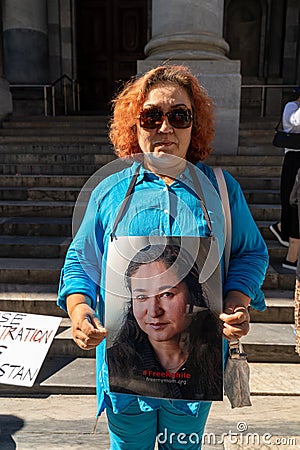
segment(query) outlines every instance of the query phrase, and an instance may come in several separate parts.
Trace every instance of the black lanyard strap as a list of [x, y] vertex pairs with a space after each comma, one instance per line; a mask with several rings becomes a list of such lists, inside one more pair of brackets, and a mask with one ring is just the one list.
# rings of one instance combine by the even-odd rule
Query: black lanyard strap
[[123, 201], [119, 210], [113, 226], [113, 228], [110, 236], [112, 241], [117, 238], [116, 237], [115, 232], [119, 222], [124, 214], [126, 206], [127, 205], [134, 188], [140, 169], [140, 164], [136, 169], [136, 170], [131, 180]]
[[203, 212], [207, 225], [211, 235], [213, 234], [211, 221], [208, 212], [206, 205], [203, 199], [204, 197], [202, 188], [199, 180], [194, 167], [191, 163], [189, 166], [194, 186], [196, 191], [195, 192], [199, 199], [201, 208]]
[[[136, 170], [131, 180], [123, 201], [119, 210], [113, 226], [112, 231], [110, 235], [112, 241], [117, 238], [115, 233], [118, 225], [125, 212], [125, 209], [127, 205], [134, 188], [141, 166], [139, 165]], [[197, 176], [193, 165], [189, 165], [193, 183], [195, 188], [195, 192], [198, 197], [200, 204], [202, 210], [209, 230], [212, 236], [212, 226], [210, 218], [204, 201], [202, 197], [204, 197], [200, 182]]]

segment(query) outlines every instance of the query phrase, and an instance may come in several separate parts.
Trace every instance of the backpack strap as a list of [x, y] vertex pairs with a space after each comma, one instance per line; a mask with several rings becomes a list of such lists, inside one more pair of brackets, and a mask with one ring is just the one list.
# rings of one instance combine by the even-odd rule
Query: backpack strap
[[117, 238], [116, 237], [115, 232], [119, 222], [121, 219], [125, 211], [126, 206], [129, 200], [134, 188], [140, 169], [140, 164], [136, 169], [136, 170], [131, 180], [123, 201], [119, 210], [116, 218], [114, 223], [112, 231], [110, 235], [112, 241]]
[[224, 249], [225, 265], [225, 271], [227, 276], [229, 264], [231, 248], [232, 232], [232, 224], [231, 217], [230, 206], [227, 187], [223, 171], [220, 167], [213, 168], [213, 170], [218, 184], [222, 205], [225, 222], [225, 245]]

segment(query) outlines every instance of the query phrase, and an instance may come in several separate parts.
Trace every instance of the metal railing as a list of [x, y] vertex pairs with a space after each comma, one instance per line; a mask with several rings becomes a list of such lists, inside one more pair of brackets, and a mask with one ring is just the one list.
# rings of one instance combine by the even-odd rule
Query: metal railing
[[56, 114], [56, 104], [55, 99], [56, 87], [60, 82], [62, 85], [62, 89], [64, 109], [64, 114], [67, 115], [68, 113], [68, 95], [67, 82], [71, 87], [71, 95], [73, 112], [80, 111], [80, 87], [78, 81], [72, 78], [65, 74], [64, 74], [53, 82], [51, 86], [52, 110], [52, 115], [55, 116]]
[[[50, 89], [51, 103], [51, 112], [52, 116], [56, 116], [56, 107], [58, 86], [62, 87], [59, 97], [63, 104], [63, 110], [65, 115], [68, 115], [69, 111], [68, 104], [72, 104], [72, 112], [79, 112], [81, 108], [80, 101], [80, 86], [78, 81], [64, 74], [51, 84], [10, 84], [11, 89], [20, 88], [41, 89], [43, 92], [44, 116], [48, 116], [48, 102], [49, 96], [48, 92]], [[288, 88], [292, 90], [297, 85], [277, 84], [245, 84], [240, 87], [243, 89], [260, 89], [260, 117], [265, 117], [265, 112], [267, 89], [281, 89]], [[68, 94], [68, 90], [70, 90], [70, 94]]]
[[242, 85], [241, 88], [261, 89], [260, 100], [260, 117], [264, 117], [265, 115], [265, 111], [266, 99], [267, 89], [272, 88], [272, 89], [276, 88], [277, 89], [290, 88], [291, 90], [297, 86], [295, 85], [271, 84], [265, 85], [267, 84], [245, 84], [247, 85]]
[[[59, 93], [59, 98], [63, 104], [63, 110], [65, 115], [68, 115], [69, 111], [68, 104], [71, 103], [73, 112], [80, 112], [80, 87], [78, 81], [73, 79], [64, 73], [63, 75], [56, 80], [50, 84], [10, 84], [10, 89], [33, 89], [42, 90], [43, 94], [44, 116], [48, 116], [48, 101], [51, 97], [51, 115], [55, 117], [57, 108], [56, 106], [57, 102], [57, 98], [58, 86], [60, 86], [61, 90]], [[70, 95], [68, 95], [68, 85], [70, 88]], [[67, 101], [70, 97], [71, 101]], [[50, 96], [48, 95], [50, 90]]]

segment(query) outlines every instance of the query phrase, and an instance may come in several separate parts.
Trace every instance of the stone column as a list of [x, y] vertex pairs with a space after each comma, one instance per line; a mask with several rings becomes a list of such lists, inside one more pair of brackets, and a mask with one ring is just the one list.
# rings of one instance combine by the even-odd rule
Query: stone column
[[[272, 2], [270, 6], [271, 9], [270, 14], [268, 36], [268, 47], [267, 70], [267, 79], [268, 84], [284, 84], [282, 79], [281, 72], [282, 58], [284, 42], [284, 33], [285, 7], [285, 0], [277, 0], [276, 2]], [[265, 112], [266, 116], [277, 116], [279, 117], [282, 111], [282, 90], [278, 88], [269, 88], [266, 90], [265, 107]], [[272, 31], [277, 30], [277, 33]]]
[[3, 38], [4, 56], [6, 76], [10, 83], [21, 84], [42, 84], [48, 82], [48, 57], [47, 0], [3, 0]]
[[3, 56], [3, 41], [2, 37], [3, 35], [2, 8], [2, 4], [0, 1], [0, 123], [8, 114], [12, 113], [12, 98], [9, 87], [9, 83], [7, 81], [4, 77]]
[[187, 65], [206, 89], [215, 102], [216, 123], [216, 137], [213, 144], [216, 153], [237, 154], [240, 102], [240, 89], [241, 81], [239, 61], [231, 61], [225, 56], [229, 49], [228, 45], [223, 38], [223, 0], [170, 0], [166, 2], [159, 0], [152, 0], [152, 38], [145, 47], [146, 60], [138, 61], [138, 72], [142, 73], [158, 65], [167, 63]]
[[285, 29], [286, 29], [284, 46], [283, 65], [282, 71], [284, 84], [299, 84], [300, 74], [300, 59], [299, 36], [299, 19], [300, 9], [299, 0], [287, 0], [286, 5], [286, 18]]

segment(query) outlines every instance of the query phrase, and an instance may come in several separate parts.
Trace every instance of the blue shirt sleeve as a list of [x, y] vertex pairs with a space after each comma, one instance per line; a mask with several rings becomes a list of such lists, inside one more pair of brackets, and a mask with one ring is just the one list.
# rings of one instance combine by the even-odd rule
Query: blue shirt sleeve
[[101, 242], [101, 226], [99, 225], [98, 206], [94, 193], [92, 193], [82, 222], [68, 250], [65, 260], [64, 266], [61, 272], [57, 304], [66, 311], [66, 299], [69, 294], [80, 293], [88, 296], [92, 301], [92, 308], [96, 308], [98, 290], [99, 290], [100, 271], [102, 256], [98, 243]]

